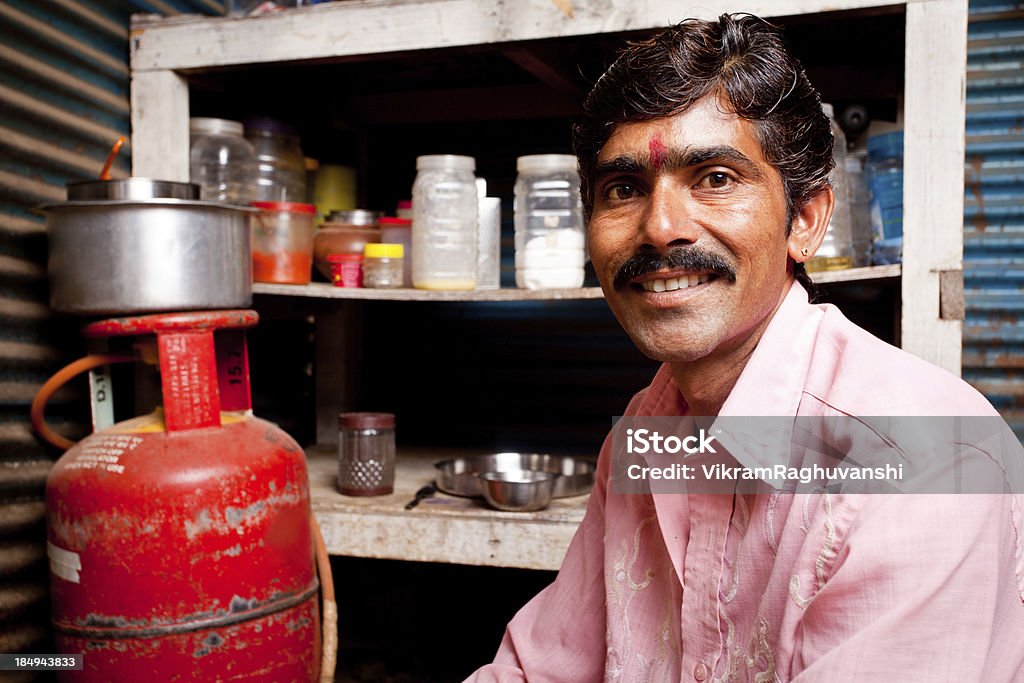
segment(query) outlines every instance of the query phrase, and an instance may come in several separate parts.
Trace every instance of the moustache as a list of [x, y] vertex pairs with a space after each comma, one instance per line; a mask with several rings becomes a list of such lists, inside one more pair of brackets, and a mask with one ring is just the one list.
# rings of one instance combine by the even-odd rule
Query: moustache
[[648, 273], [664, 270], [681, 270], [707, 272], [726, 279], [733, 284], [736, 280], [736, 273], [731, 264], [718, 254], [695, 247], [678, 247], [664, 253], [638, 253], [629, 258], [620, 267], [613, 281], [613, 288], [619, 290], [627, 286], [632, 279]]

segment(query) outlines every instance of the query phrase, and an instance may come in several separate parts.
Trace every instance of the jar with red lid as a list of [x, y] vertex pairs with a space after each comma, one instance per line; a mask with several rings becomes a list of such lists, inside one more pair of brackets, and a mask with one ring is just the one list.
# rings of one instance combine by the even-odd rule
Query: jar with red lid
[[353, 496], [371, 496], [392, 494], [394, 485], [395, 463], [395, 416], [390, 413], [368, 412], [350, 412], [339, 414], [339, 454], [338, 489], [341, 494]]
[[340, 253], [326, 255], [326, 260], [330, 266], [331, 280], [335, 287], [363, 287], [363, 275], [362, 270], [364, 258], [364, 254]]
[[252, 219], [253, 282], [287, 284], [307, 284], [311, 281], [315, 207], [310, 204], [287, 202], [252, 202], [251, 206], [260, 210]]

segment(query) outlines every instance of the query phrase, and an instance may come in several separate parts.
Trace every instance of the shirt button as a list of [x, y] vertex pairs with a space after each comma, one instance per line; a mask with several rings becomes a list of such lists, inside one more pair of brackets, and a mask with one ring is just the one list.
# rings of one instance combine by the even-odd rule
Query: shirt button
[[709, 672], [706, 666], [703, 662], [698, 662], [694, 669], [693, 674], [695, 680], [699, 682], [703, 682], [707, 677]]

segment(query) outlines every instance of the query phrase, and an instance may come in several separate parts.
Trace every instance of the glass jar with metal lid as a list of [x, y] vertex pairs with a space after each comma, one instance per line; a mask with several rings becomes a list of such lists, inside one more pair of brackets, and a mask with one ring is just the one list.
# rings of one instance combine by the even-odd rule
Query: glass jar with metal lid
[[386, 495], [393, 492], [395, 463], [395, 415], [388, 413], [362, 412], [339, 413], [339, 455], [338, 488], [341, 494], [353, 496], [365, 496]]

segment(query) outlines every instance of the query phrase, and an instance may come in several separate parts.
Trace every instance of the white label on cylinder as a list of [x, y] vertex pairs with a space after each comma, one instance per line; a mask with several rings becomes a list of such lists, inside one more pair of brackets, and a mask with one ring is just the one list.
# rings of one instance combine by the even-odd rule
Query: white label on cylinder
[[79, 572], [82, 568], [79, 554], [74, 552], [62, 549], [48, 541], [47, 544], [47, 554], [49, 558], [50, 569], [53, 574], [65, 580], [75, 583], [80, 583], [80, 577]]

